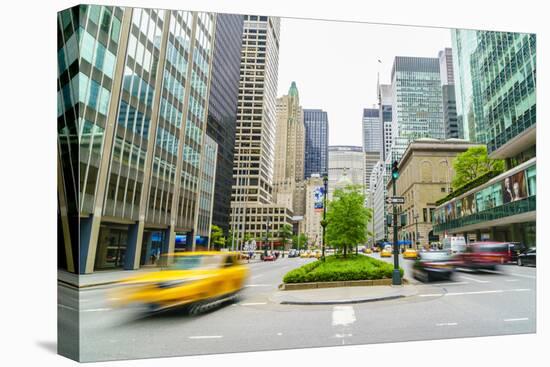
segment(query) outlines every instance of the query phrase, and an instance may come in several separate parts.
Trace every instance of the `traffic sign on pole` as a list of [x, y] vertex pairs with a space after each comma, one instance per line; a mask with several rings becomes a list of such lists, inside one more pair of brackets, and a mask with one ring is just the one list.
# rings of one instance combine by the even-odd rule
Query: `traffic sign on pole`
[[405, 201], [404, 197], [400, 197], [394, 196], [393, 197], [389, 197], [386, 199], [386, 203], [389, 204], [404, 204], [405, 202]]

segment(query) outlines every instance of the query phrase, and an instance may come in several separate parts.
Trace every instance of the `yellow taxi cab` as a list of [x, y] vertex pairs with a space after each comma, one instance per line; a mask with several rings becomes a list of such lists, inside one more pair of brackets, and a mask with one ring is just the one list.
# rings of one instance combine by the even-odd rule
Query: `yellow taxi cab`
[[366, 248], [364, 251], [365, 254], [372, 254], [373, 252], [371, 248]]
[[391, 257], [392, 255], [392, 250], [391, 246], [386, 246], [380, 253], [380, 257]]
[[321, 256], [321, 251], [317, 250], [313, 252], [312, 253], [310, 256], [311, 257], [315, 257], [313, 258], [319, 259]]
[[300, 254], [300, 258], [308, 258], [310, 257], [310, 253], [312, 253], [308, 250], [309, 251], [305, 251]]
[[418, 254], [417, 250], [411, 248], [407, 248], [404, 252], [403, 254], [403, 258], [406, 259], [416, 259], [418, 258]]
[[235, 296], [243, 287], [249, 271], [246, 266], [242, 265], [238, 260], [240, 254], [235, 252], [204, 251], [206, 252], [185, 252], [169, 254], [161, 258], [161, 270], [150, 272], [122, 280], [110, 295], [113, 306], [124, 306], [134, 303], [147, 305], [150, 311], [157, 311], [178, 306], [189, 306], [189, 312], [193, 314], [202, 312], [211, 307]]

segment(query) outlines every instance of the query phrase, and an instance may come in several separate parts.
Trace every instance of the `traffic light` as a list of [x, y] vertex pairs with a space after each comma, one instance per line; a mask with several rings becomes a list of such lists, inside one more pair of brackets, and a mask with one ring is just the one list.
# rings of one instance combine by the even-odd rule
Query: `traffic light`
[[398, 162], [396, 161], [395, 160], [392, 164], [392, 178], [395, 180], [397, 180], [399, 176], [398, 167]]

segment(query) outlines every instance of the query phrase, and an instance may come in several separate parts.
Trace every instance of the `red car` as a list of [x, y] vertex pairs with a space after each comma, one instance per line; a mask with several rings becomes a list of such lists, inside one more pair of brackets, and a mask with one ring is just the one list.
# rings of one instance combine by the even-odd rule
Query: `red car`
[[496, 270], [497, 265], [504, 264], [510, 261], [509, 243], [501, 242], [494, 242], [484, 241], [482, 242], [475, 242], [470, 244], [466, 247], [465, 252], [461, 253], [458, 257], [459, 266], [474, 269], [485, 269]]
[[262, 255], [261, 259], [264, 261], [274, 261], [276, 260], [276, 256], [273, 254], [269, 254], [265, 255]]

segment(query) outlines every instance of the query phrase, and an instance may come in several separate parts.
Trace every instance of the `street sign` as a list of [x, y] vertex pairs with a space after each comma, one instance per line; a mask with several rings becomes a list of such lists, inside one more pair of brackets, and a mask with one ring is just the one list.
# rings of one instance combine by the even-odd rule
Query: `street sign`
[[386, 203], [389, 204], [404, 204], [405, 200], [404, 197], [389, 197], [386, 199]]

